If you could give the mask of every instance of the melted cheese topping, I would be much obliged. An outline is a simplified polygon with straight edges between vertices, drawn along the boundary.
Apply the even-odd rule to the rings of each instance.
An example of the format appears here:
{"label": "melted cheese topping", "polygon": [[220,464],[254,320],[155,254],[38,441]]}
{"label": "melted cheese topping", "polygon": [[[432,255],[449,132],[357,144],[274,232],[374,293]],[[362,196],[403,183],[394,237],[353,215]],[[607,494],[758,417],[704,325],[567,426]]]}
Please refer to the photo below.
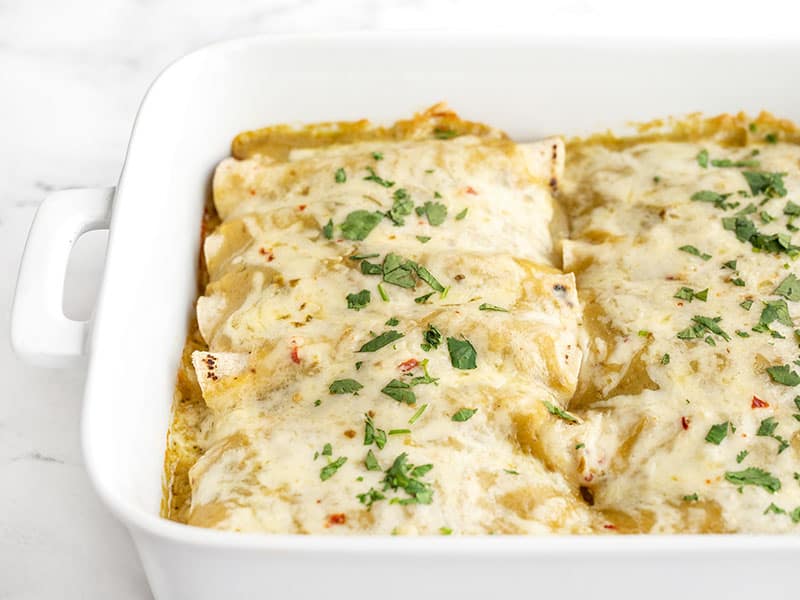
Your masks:
{"label": "melted cheese topping", "polygon": [[[786,202],[800,189],[800,147],[783,143],[734,148],[708,143],[655,142],[636,145],[618,152],[599,145],[580,148],[571,158],[567,195],[572,221],[572,241],[565,241],[565,269],[575,271],[584,311],[587,356],[582,371],[580,388],[570,406],[584,416],[583,478],[592,483],[596,507],[620,516],[629,529],[652,532],[696,531],[763,532],[795,531],[800,512],[790,515],[800,504],[800,482],[795,474],[800,468],[800,407],[794,401],[799,388],[774,382],[765,369],[789,363],[791,370],[800,371],[792,362],[800,355],[792,321],[800,313],[795,301],[788,301],[786,322],[771,321],[768,331],[756,331],[767,302],[784,301],[774,290],[793,270],[794,259],[785,253],[759,252],[724,226],[723,220],[742,212],[762,233],[792,235]],[[755,195],[742,171],[780,173],[787,192]],[[737,473],[753,468],[768,472],[767,486],[735,484]],[[711,158],[746,162],[741,168],[701,166],[704,149]],[[718,319],[719,334],[705,328],[687,333],[697,316]],[[691,197],[701,190],[727,195],[716,204]],[[714,425],[724,438],[717,444],[705,439]],[[775,419],[773,436],[765,435],[764,419]],[[765,481],[753,471],[747,471],[744,478]],[[701,257],[679,249],[694,246]],[[681,288],[702,292],[701,300]]]}
{"label": "melted cheese topping", "polygon": [[[320,126],[313,137],[280,127],[242,134],[234,141],[234,157],[219,164],[214,181],[214,207],[220,219],[204,240],[206,284],[197,304],[197,331],[186,344],[169,441],[164,515],[192,524],[230,530],[282,533],[432,534],[463,533],[791,532],[800,520],[800,420],[798,344],[793,325],[800,282],[780,285],[793,271],[792,220],[800,208],[787,202],[800,187],[800,147],[792,143],[765,144],[742,116],[681,122],[669,136],[646,131],[637,139],[621,140],[600,136],[570,145],[565,177],[563,143],[557,139],[517,145],[498,132],[437,107],[388,129],[372,129],[365,123]],[[793,141],[788,124],[763,116],[758,119]],[[568,240],[561,203],[572,222]],[[392,341],[369,349],[382,334]]]}

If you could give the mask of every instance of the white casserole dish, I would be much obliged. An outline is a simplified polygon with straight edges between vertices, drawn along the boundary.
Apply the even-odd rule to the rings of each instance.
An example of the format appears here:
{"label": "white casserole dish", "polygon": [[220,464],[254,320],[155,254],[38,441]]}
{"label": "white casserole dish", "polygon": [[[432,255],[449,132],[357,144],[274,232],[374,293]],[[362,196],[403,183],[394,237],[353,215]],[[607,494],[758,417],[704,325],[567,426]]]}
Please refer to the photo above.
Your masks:
{"label": "white casserole dish", "polygon": [[[12,341],[19,355],[43,366],[63,366],[90,352],[82,435],[87,467],[100,496],[131,531],[155,596],[161,600],[264,597],[345,598],[372,593],[381,598],[482,598],[488,595],[553,594],[560,598],[697,598],[796,597],[800,536],[459,537],[425,538],[260,536],[204,530],[170,522],[158,517],[165,441],[176,371],[194,297],[201,211],[214,165],[229,153],[229,142],[237,132],[271,123],[368,118],[388,122],[444,99],[464,116],[503,128],[519,140],[557,133],[578,134],[671,114],[767,110],[800,122],[800,87],[786,84],[800,66],[800,43],[737,45],[737,41],[696,42],[542,39],[432,34],[359,35],[250,38],[211,46],[176,61],[153,84],[140,109],[118,187],[114,190],[76,190],[51,194],[37,213],[22,263],[13,314]],[[68,251],[81,232],[110,226],[104,281],[92,323],[70,322],[60,308]]]}

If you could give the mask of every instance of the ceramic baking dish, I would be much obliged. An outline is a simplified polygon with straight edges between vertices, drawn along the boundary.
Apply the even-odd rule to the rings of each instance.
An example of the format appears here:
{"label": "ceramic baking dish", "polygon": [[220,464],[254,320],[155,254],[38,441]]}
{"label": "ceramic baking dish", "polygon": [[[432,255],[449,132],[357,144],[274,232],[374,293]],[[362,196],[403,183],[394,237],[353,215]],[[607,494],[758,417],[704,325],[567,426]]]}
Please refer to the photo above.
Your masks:
{"label": "ceramic baking dish", "polygon": [[[12,340],[18,354],[40,365],[63,366],[88,353],[90,358],[83,419],[85,462],[99,495],[130,530],[157,599],[276,598],[479,598],[516,595],[572,598],[697,598],[796,597],[800,536],[458,537],[437,538],[273,536],[226,533],[179,525],[158,517],[164,447],[176,370],[194,296],[201,212],[214,165],[229,153],[229,141],[237,132],[271,123],[368,118],[388,122],[444,99],[467,118],[488,122],[523,140],[556,133],[579,134],[671,114],[767,110],[800,122],[800,88],[789,80],[800,68],[800,44],[740,44],[734,40],[684,42],[510,38],[506,36],[385,34],[254,38],[223,43],[200,50],[174,63],[151,86],[138,115],[117,190],[75,190],[51,194],[38,211],[21,266],[12,324]],[[110,227],[104,279],[92,322],[68,321],[60,307],[69,248],[83,231]]]}

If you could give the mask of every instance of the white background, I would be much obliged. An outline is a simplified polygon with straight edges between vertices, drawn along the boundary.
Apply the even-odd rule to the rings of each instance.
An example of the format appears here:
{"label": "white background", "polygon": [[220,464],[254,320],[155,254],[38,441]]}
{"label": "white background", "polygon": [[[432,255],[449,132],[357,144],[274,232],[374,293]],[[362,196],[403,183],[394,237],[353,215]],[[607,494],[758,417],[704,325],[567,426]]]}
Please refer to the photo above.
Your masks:
{"label": "white background", "polygon": [[[795,37],[800,35],[798,12],[790,2],[686,2],[551,0],[547,2],[400,0],[373,2],[365,0],[250,0],[237,2],[130,0],[85,1],[49,0],[0,0],[0,316],[0,502],[0,599],[45,598],[150,598],[147,585],[129,538],[94,496],[82,466],[78,433],[84,370],[50,371],[27,367],[13,356],[8,339],[8,320],[16,273],[26,234],[37,206],[50,189],[114,184],[118,176],[135,112],[148,85],[163,67],[183,54],[209,42],[255,33],[418,29],[565,33],[583,35],[699,37]],[[72,317],[89,316],[101,268],[104,234],[94,234],[79,244],[70,272],[64,307]],[[742,85],[757,85],[757,74],[742,73]],[[794,85],[795,74],[787,74],[787,85]]]}

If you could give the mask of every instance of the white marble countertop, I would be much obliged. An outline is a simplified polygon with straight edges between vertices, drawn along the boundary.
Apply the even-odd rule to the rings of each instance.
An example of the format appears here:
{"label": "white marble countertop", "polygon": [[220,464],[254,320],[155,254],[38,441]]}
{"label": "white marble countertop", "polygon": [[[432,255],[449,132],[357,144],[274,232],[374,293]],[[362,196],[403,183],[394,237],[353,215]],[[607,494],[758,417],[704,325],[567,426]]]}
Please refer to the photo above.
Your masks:
{"label": "white marble countertop", "polygon": [[[0,1],[0,213],[0,314],[9,314],[15,277],[26,234],[37,206],[50,189],[115,184],[137,106],[149,83],[166,64],[187,52],[211,41],[256,33],[369,29],[441,29],[523,31],[533,34],[563,31],[584,34],[703,36],[749,34],[750,10],[735,10],[735,2],[726,2],[726,23],[713,7],[694,2],[670,2],[672,10],[653,20],[649,3],[572,1],[547,2],[404,0],[377,2],[366,0],[249,0],[237,2],[129,0],[83,1],[36,0]],[[0,377],[5,387],[0,403],[0,599],[47,598],[150,598],[146,581],[127,533],[107,512],[92,491],[82,465],[79,440],[79,423],[84,369],[44,370],[26,366],[11,353],[8,318],[0,319]],[[103,235],[98,233],[80,245],[64,304],[72,316],[88,316],[100,274]],[[769,35],[795,36],[796,18],[768,18]],[[776,2],[759,2],[761,11],[778,10]],[[684,17],[691,6],[693,19]]]}

